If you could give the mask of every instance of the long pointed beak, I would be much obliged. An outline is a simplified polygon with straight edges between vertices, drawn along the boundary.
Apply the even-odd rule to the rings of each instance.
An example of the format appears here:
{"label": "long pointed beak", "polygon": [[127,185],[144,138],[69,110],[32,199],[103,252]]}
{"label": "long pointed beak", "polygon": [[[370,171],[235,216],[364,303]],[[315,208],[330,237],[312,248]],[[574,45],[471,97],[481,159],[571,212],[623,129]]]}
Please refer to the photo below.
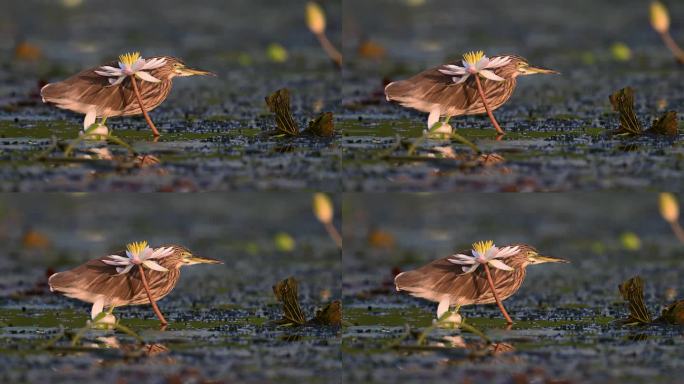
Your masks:
{"label": "long pointed beak", "polygon": [[211,76],[215,77],[218,76],[214,73],[208,71],[186,67],[181,69],[183,76]]}
{"label": "long pointed beak", "polygon": [[559,258],[550,257],[546,256],[538,255],[534,257],[535,261],[535,264],[548,263],[570,263],[570,261],[565,259]]}
{"label": "long pointed beak", "polygon": [[528,66],[529,67],[525,68],[526,74],[560,74],[560,72],[542,67],[538,67]]}
{"label": "long pointed beak", "polygon": [[215,259],[207,258],[197,256],[193,256],[186,259],[188,265],[204,263],[205,264],[223,264],[223,262],[219,260]]}

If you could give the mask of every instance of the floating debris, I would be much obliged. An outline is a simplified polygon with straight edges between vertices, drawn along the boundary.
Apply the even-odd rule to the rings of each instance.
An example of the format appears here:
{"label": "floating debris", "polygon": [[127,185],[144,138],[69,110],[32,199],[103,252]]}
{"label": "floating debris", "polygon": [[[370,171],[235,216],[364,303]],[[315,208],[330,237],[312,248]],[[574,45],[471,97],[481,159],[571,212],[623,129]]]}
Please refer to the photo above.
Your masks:
{"label": "floating debris", "polygon": [[679,300],[669,305],[661,312],[661,316],[654,320],[644,302],[643,286],[643,280],[638,275],[627,280],[619,285],[619,290],[622,296],[628,303],[630,313],[627,319],[620,322],[627,325],[645,325],[655,323],[663,323],[675,325],[684,325],[684,300]]}
{"label": "floating debris", "polygon": [[324,137],[330,137],[334,136],[334,125],[332,112],[325,112],[310,122],[307,129],[300,132],[300,127],[296,122],[292,114],[290,101],[291,97],[290,92],[288,88],[282,88],[265,98],[266,103],[270,111],[275,114],[277,129],[281,134],[293,137],[302,134],[309,134]]}
{"label": "floating debris", "polygon": [[678,134],[677,114],[673,111],[668,112],[654,122],[650,129],[645,131],[634,110],[634,90],[630,87],[626,87],[610,95],[609,98],[614,110],[619,113],[620,121],[620,125],[617,130],[613,132],[614,135],[623,136],[639,136],[645,133],[673,137]]}
{"label": "floating debris", "polygon": [[300,326],[309,324],[310,325],[340,326],[342,317],[341,312],[341,301],[335,300],[328,304],[323,309],[316,311],[315,315],[311,320],[307,321],[301,307],[298,295],[298,281],[293,277],[289,277],[273,286],[273,291],[276,298],[282,304],[283,314],[283,318],[273,323],[280,325],[291,325]]}
{"label": "floating debris", "polygon": [[638,276],[636,276],[631,278],[619,285],[619,290],[624,300],[628,302],[630,314],[628,318],[623,322],[626,324],[649,324],[652,322],[652,318],[644,302],[643,285],[643,280]]}

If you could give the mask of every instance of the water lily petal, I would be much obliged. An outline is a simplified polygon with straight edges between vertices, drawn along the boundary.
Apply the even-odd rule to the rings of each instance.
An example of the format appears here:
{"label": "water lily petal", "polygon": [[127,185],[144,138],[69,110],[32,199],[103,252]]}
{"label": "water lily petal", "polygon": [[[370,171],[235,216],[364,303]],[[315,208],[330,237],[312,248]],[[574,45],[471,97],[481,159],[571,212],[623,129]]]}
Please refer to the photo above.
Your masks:
{"label": "water lily petal", "polygon": [[119,85],[120,84],[124,81],[127,76],[121,76],[116,79],[111,78],[109,79],[110,85],[111,86]]}
{"label": "water lily petal", "polygon": [[146,62],[142,57],[138,59],[131,65],[131,71],[136,72],[140,70],[142,70],[146,63]]}
{"label": "water lily petal", "polygon": [[504,81],[505,79],[497,75],[493,72],[488,70],[482,70],[478,72],[484,77],[491,80],[498,81]]}
{"label": "water lily petal", "polygon": [[125,274],[129,272],[133,266],[133,264],[131,264],[125,267],[117,267],[116,269],[119,275]]}
{"label": "water lily petal", "polygon": [[153,261],[149,260],[145,260],[141,263],[145,266],[150,269],[163,272],[167,272],[168,270],[167,268],[163,267],[157,263]]}
{"label": "water lily petal", "polygon": [[490,68],[498,68],[508,64],[511,60],[509,56],[506,56],[502,57],[497,57],[491,60],[490,60],[489,64],[485,67],[485,69]]}
{"label": "water lily petal", "polygon": [[156,83],[160,82],[162,81],[154,77],[148,73],[146,72],[140,71],[135,73],[136,76],[145,81]]}
{"label": "water lily petal", "polygon": [[487,249],[484,256],[482,257],[486,260],[494,259],[499,251],[499,248],[493,245],[491,247]]}
{"label": "water lily petal", "polygon": [[470,74],[467,73],[461,77],[461,78],[456,81],[457,78],[453,78],[452,80],[457,84],[461,84],[463,83],[469,78]]}
{"label": "water lily petal", "polygon": [[495,257],[496,258],[505,258],[513,255],[519,252],[519,247],[517,246],[509,246],[501,249],[499,251]]}
{"label": "water lily petal", "polygon": [[149,258],[153,253],[153,249],[148,246],[141,250],[137,256],[141,261],[144,260],[149,259]]}
{"label": "water lily petal", "polygon": [[495,260],[490,260],[489,259],[488,264],[498,269],[509,271],[511,271],[515,269],[511,267],[498,260],[494,259]]}
{"label": "water lily petal", "polygon": [[490,62],[489,58],[487,56],[483,56],[478,62],[474,64],[475,69],[479,71],[483,69],[487,68]]}
{"label": "water lily petal", "polygon": [[173,254],[173,247],[161,247],[160,248],[156,248],[153,252],[147,259],[154,259],[161,258],[169,256]]}
{"label": "water lily petal", "polygon": [[476,263],[477,262],[473,259],[468,260],[464,259],[448,259],[446,260],[454,264],[461,265],[471,265]]}
{"label": "water lily petal", "polygon": [[442,69],[437,70],[442,74],[447,75],[455,75],[460,76],[466,73],[465,70],[458,71]]}
{"label": "water lily petal", "polygon": [[144,70],[156,69],[162,66],[166,63],[166,59],[164,58],[155,58],[148,60],[145,64],[141,69]]}
{"label": "water lily petal", "polygon": [[467,274],[467,273],[471,273],[475,271],[479,266],[481,264],[477,263],[470,267],[465,267],[467,266],[462,267],[463,272]]}
{"label": "water lily petal", "polygon": [[[127,258],[115,255],[111,255],[106,257],[112,258],[110,259],[102,259],[101,261],[106,264],[110,265],[121,266],[129,265],[131,262],[131,260]],[[116,259],[113,258],[116,257]]]}

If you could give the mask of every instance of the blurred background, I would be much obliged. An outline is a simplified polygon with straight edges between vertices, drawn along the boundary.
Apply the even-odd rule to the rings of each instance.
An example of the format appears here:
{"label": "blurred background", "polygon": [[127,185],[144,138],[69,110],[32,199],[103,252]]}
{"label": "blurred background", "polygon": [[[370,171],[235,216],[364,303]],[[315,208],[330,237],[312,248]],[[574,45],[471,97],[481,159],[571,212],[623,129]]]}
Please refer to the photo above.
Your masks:
{"label": "blurred background", "polygon": [[[677,381],[677,369],[664,373],[662,366],[682,367],[684,363],[677,352],[684,344],[679,327],[623,327],[615,322],[629,314],[617,285],[638,274],[644,279],[646,304],[655,318],[666,305],[684,296],[683,246],[659,212],[659,195],[655,193],[477,194],[435,194],[345,194],[343,201],[344,220],[343,285],[345,316],[353,324],[345,334],[343,344],[345,366],[355,366],[357,370],[345,370],[350,381],[364,379],[372,383],[401,377],[408,382],[428,381],[433,382],[536,382],[599,383]],[[425,327],[431,324],[438,305],[395,292],[393,278],[398,272],[414,269],[437,259],[471,248],[471,242],[490,239],[500,246],[521,242],[535,246],[541,254],[569,259],[572,264],[546,264],[530,266],[521,290],[503,303],[516,322],[512,331],[503,331],[504,321],[496,305],[467,306],[460,310],[469,323],[480,328],[495,340],[510,343],[518,352],[499,358],[473,360],[454,351],[403,354],[385,346],[406,332],[403,326]],[[465,333],[466,341],[478,340],[476,336]]]}
{"label": "blurred background", "polygon": [[[236,194],[0,194],[0,307],[1,382],[73,382],[137,380],[152,382],[174,378],[186,382],[196,375],[200,378],[244,382],[264,382],[275,376],[291,381],[316,372],[326,378],[326,371],[340,365],[336,329],[322,328],[282,330],[267,323],[282,318],[282,311],[273,294],[272,285],[292,275],[299,281],[299,295],[306,318],[312,318],[315,311],[341,296],[341,262],[339,250],[315,215],[311,193],[276,193]],[[197,254],[222,260],[225,264],[183,267],[178,285],[159,305],[171,324],[167,332],[157,332],[158,325],[149,306],[119,308],[115,313],[122,322],[141,334],[146,341],[163,344],[170,352],[163,354],[163,361],[140,359],[123,365],[120,355],[104,356],[93,353],[60,355],[41,350],[39,346],[58,332],[61,326],[74,332],[89,319],[90,305],[49,292],[46,276],[124,248],[127,242],[146,240],[154,247],[164,244],[181,244]],[[116,366],[105,374],[97,363],[102,359]],[[339,213],[340,197],[330,196],[333,206]],[[188,367],[199,368],[189,378]],[[332,223],[339,229],[339,219]],[[174,363],[163,363],[172,358]]]}

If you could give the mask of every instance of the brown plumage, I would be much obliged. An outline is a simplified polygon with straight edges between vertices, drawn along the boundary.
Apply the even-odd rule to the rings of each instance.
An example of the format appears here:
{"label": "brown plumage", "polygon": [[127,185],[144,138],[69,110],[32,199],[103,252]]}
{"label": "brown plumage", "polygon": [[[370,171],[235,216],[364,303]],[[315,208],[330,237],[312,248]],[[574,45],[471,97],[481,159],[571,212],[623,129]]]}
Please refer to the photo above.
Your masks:
{"label": "brown plumage", "polygon": [[[111,259],[107,256],[89,261],[73,269],[53,274],[48,281],[51,291],[76,299],[93,304],[92,317],[98,314],[105,308],[112,308],[129,305],[138,305],[150,303],[137,266],[122,274],[117,273],[117,267],[103,262]],[[161,300],[173,290],[179,280],[181,267],[198,263],[217,264],[222,262],[216,260],[194,256],[188,249],[177,245],[167,245],[159,248],[172,247],[172,253],[167,256],[153,260],[169,271],[165,272],[144,268],[145,273],[152,297],[156,301]],[[122,251],[114,254],[125,258],[126,252]]]}
{"label": "brown plumage", "polygon": [[[44,102],[49,103],[61,108],[84,114],[91,108],[95,108],[97,117],[109,117],[138,115],[142,113],[133,90],[131,82],[127,80],[116,86],[110,86],[108,78],[95,73],[101,66],[87,69],[62,81],[48,84],[42,88],[41,95]],[[171,66],[165,66],[148,71],[150,74],[161,81],[158,84],[137,79],[137,84],[146,110],[151,111],[160,105],[168,96],[172,87],[173,72],[171,68],[174,63],[181,63],[177,58],[166,57],[167,61]],[[118,67],[118,62],[111,62],[103,65]]]}
{"label": "brown plumage", "polygon": [[[442,116],[454,116],[480,114],[486,112],[485,107],[479,94],[474,76],[470,76],[466,81],[460,84],[455,83],[452,75],[441,74],[440,69],[445,69],[444,64],[421,72],[408,79],[390,83],[385,87],[386,100],[396,102],[403,106],[431,114],[428,124],[428,128]],[[539,67],[531,67],[525,58],[513,55],[492,56],[491,60],[505,56],[510,57],[510,62],[502,67],[490,69],[497,75],[505,79],[502,82],[480,77],[485,96],[491,110],[496,110],[510,99],[516,87],[518,76],[539,73],[558,73],[553,71]],[[447,64],[465,67],[464,60],[457,60]]]}
{"label": "brown plumage", "polygon": [[[139,115],[143,113],[135,94],[130,78],[126,78],[121,84],[110,85],[111,78],[95,72],[102,71],[103,66],[119,68],[119,62],[115,61],[103,65],[84,70],[62,81],[48,84],[41,89],[42,101],[60,108],[87,115],[84,121],[84,129],[88,128],[98,118],[106,119],[110,117]],[[189,68],[178,58],[168,56],[147,58],[148,62],[155,59],[165,59],[163,65],[157,68],[142,71],[161,81],[151,82],[136,78],[136,83],[138,87],[143,105],[148,112],[159,106],[168,96],[171,90],[173,78],[200,75],[215,75],[210,72]]]}
{"label": "brown plumage", "polygon": [[[480,97],[473,76],[461,84],[455,84],[451,76],[438,72],[445,67],[441,65],[424,71],[408,79],[389,83],[385,89],[387,101],[394,101],[405,107],[412,108],[424,112],[431,112],[434,106],[439,106],[440,116],[453,116],[479,114],[484,113],[485,109]],[[494,110],[504,104],[512,95],[516,85],[516,73],[517,63],[525,60],[516,56],[511,56],[511,64],[491,71],[507,80],[502,82],[481,78],[482,84],[487,100],[492,100],[490,106]],[[448,64],[463,66],[462,59]]]}
{"label": "brown plumage", "polygon": [[[473,273],[464,273],[461,266],[448,261],[449,257],[445,257],[434,261],[417,269],[398,274],[395,278],[396,291],[404,291],[413,296],[440,303],[441,312],[452,306],[461,306],[477,304],[490,304],[496,302],[489,287],[484,267],[477,268]],[[518,253],[501,260],[507,265],[515,269],[511,271],[502,270],[495,268],[490,268],[493,281],[500,299],[505,300],[517,292],[525,279],[527,265],[549,262],[567,262],[566,260],[548,257],[539,255],[535,248],[525,244],[514,244],[519,247]],[[470,250],[456,252],[470,255]]]}

